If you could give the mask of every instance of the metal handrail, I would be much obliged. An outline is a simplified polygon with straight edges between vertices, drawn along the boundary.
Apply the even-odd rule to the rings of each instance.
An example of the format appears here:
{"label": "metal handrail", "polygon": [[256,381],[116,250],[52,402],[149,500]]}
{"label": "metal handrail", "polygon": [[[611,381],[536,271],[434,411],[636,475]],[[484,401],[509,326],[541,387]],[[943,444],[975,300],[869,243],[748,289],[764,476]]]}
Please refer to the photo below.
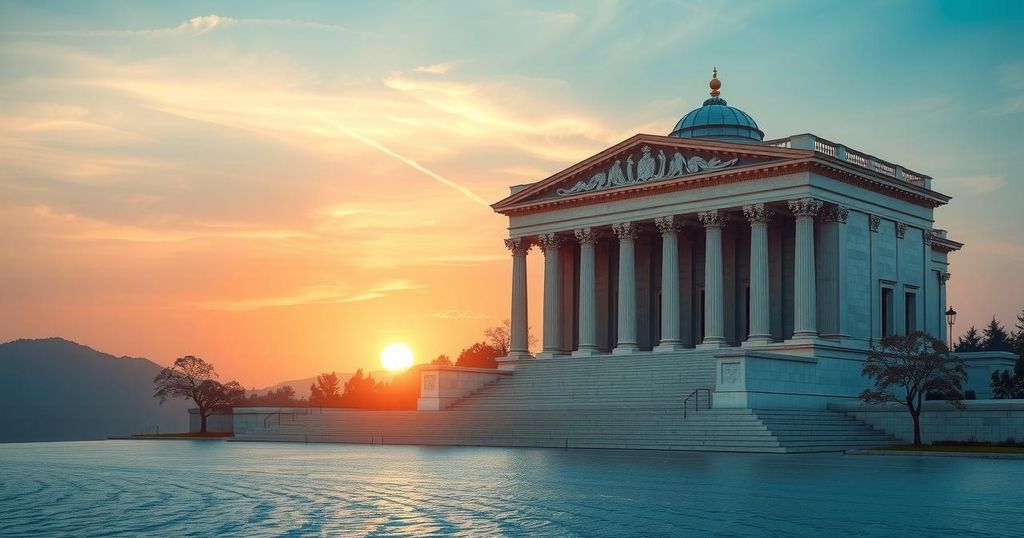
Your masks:
{"label": "metal handrail", "polygon": [[687,418],[688,414],[687,407],[688,409],[688,403],[691,398],[695,400],[695,412],[699,411],[700,407],[699,402],[699,396],[702,391],[707,393],[707,409],[711,409],[711,390],[707,388],[698,388],[685,397],[683,402],[684,418]]}
{"label": "metal handrail", "polygon": [[264,429],[269,427],[269,422],[272,417],[277,416],[278,425],[280,425],[282,415],[289,415],[293,421],[296,416],[310,414],[310,408],[293,408],[288,411],[281,409],[265,416],[263,425]]}

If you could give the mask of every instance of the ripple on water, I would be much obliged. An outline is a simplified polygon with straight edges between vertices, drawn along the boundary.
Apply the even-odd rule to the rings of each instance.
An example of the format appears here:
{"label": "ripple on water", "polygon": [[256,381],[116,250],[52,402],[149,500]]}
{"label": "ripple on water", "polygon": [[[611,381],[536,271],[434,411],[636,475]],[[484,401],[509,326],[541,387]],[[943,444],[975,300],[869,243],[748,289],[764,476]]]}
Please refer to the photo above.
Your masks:
{"label": "ripple on water", "polygon": [[72,535],[124,534],[307,535],[667,535],[716,533],[740,536],[785,535],[1010,535],[1018,531],[1024,512],[1017,489],[1024,480],[1024,465],[1011,461],[933,458],[890,458],[831,455],[762,455],[570,450],[177,442],[102,441],[98,442],[0,445],[0,536],[39,534]]}

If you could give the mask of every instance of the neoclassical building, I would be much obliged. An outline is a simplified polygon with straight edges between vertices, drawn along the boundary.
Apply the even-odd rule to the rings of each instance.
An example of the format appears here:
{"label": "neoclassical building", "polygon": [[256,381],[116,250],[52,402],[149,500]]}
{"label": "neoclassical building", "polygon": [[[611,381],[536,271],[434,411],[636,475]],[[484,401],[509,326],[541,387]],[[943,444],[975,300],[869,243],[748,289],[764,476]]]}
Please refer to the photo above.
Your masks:
{"label": "neoclassical building", "polygon": [[[949,277],[947,254],[962,247],[934,226],[933,211],[951,198],[933,190],[929,176],[809,133],[768,140],[751,116],[725,102],[716,73],[711,80],[711,98],[681,118],[668,136],[638,134],[537,183],[511,187],[511,195],[492,206],[495,211],[510,218],[507,244],[513,260],[511,352],[502,365],[512,369],[519,361],[568,356],[582,360],[602,355],[680,354],[680,360],[716,360],[715,405],[719,406],[814,405],[856,394],[866,385],[858,372],[866,351],[884,335],[922,330],[945,340],[946,283]],[[543,350],[533,358],[527,346],[527,287],[543,283]],[[544,275],[527,275],[526,258],[533,248],[544,256]]]}

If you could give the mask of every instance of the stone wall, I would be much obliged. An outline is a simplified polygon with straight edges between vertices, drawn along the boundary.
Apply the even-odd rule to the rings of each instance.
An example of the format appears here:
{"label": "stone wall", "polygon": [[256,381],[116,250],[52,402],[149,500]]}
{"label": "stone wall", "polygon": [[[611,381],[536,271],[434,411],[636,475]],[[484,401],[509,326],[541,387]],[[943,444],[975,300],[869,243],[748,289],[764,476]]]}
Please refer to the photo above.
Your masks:
{"label": "stone wall", "polygon": [[[1020,442],[1024,441],[1024,400],[965,401],[966,410],[961,411],[942,401],[924,401],[921,419],[922,442],[928,443],[939,441],[965,441],[973,439],[980,441],[998,442],[1013,438]],[[909,443],[913,441],[912,419],[905,407],[895,404],[874,406],[838,404],[828,406],[832,410],[844,412],[874,427]]]}
{"label": "stone wall", "polygon": [[[207,418],[207,432],[228,433],[233,433],[233,412],[229,412],[215,413]],[[188,410],[189,414],[189,433],[196,433],[201,431],[201,421],[197,408],[192,408]]]}

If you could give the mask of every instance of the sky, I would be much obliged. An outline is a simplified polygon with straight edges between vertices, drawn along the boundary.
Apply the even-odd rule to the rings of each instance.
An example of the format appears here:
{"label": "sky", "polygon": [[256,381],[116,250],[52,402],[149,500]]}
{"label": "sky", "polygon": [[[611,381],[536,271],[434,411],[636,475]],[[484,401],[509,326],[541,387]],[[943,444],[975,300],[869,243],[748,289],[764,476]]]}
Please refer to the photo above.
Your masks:
{"label": "sky", "polygon": [[[952,257],[949,303],[959,311],[956,332],[996,317],[1011,327],[1024,305],[1024,181],[1024,40],[1024,2],[777,2],[287,2],[1,2],[0,17],[0,340],[61,336],[116,355],[145,356],[165,365],[188,353],[210,360],[224,377],[257,387],[334,370],[379,369],[379,352],[388,342],[407,342],[421,362],[443,353],[454,356],[508,316],[512,259],[503,245],[508,221],[487,206],[508,194],[508,186],[542,179],[638,132],[667,135],[681,115],[702,104],[712,66],[718,66],[723,98],[753,116],[769,139],[810,132],[932,176],[934,188],[954,199],[936,212],[936,225],[967,246]],[[529,256],[531,326],[541,327],[542,256]]]}

